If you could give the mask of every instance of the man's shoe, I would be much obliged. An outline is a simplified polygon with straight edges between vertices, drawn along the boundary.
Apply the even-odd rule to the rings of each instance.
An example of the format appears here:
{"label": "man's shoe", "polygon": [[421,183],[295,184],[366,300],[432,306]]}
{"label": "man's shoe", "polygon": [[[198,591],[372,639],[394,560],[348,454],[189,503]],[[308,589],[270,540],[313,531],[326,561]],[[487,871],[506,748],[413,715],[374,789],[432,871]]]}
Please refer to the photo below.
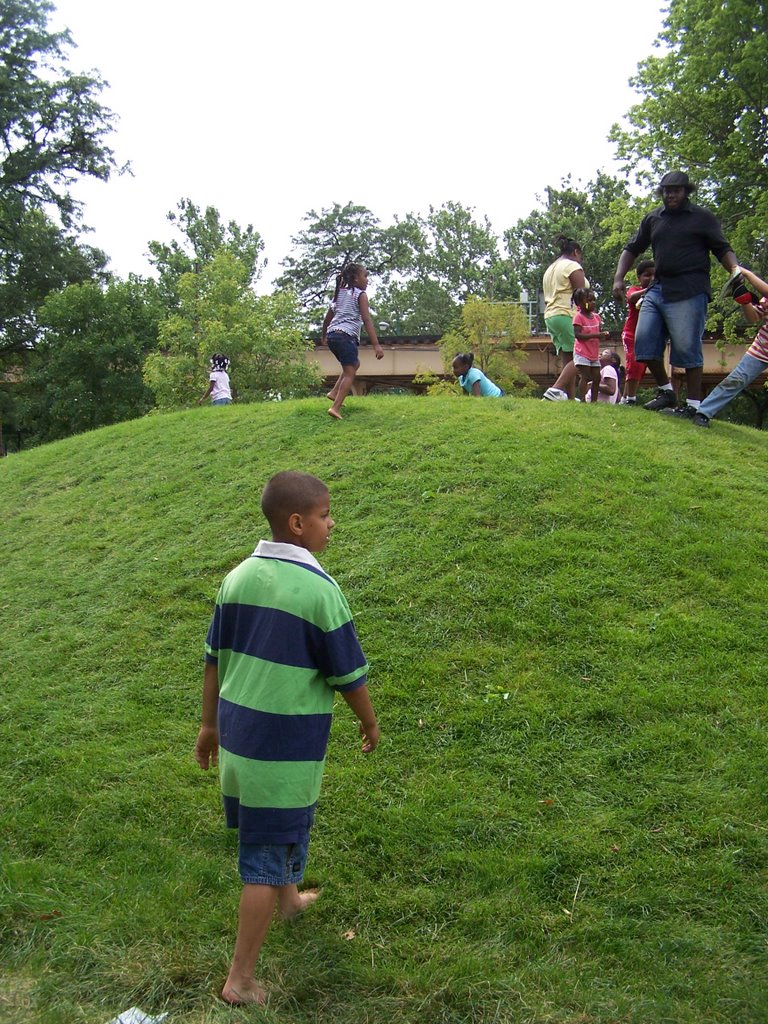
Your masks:
{"label": "man's shoe", "polygon": [[686,404],[685,406],[672,408],[663,409],[659,411],[664,415],[674,416],[681,419],[693,419],[697,414],[697,409],[690,405]]}
{"label": "man's shoe", "polygon": [[692,419],[692,423],[698,427],[709,428],[710,426],[710,419],[704,414],[700,412],[696,412],[696,413]]}
{"label": "man's shoe", "polygon": [[550,387],[544,392],[542,400],[557,401],[568,401],[568,396],[566,392],[560,389],[554,387]]}
{"label": "man's shoe", "polygon": [[652,400],[644,405],[645,409],[651,411],[658,411],[672,408],[676,406],[677,400],[674,391],[666,389],[659,388],[656,397]]}

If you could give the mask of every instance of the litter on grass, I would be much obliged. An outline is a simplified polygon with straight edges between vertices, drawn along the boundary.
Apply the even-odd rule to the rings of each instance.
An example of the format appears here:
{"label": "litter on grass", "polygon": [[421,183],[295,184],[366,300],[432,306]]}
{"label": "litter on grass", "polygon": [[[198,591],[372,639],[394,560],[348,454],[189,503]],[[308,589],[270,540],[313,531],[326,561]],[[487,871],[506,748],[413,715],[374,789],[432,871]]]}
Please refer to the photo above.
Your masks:
{"label": "litter on grass", "polygon": [[163,1013],[155,1016],[151,1016],[145,1013],[137,1007],[131,1007],[112,1019],[106,1024],[160,1024],[168,1018],[168,1013]]}

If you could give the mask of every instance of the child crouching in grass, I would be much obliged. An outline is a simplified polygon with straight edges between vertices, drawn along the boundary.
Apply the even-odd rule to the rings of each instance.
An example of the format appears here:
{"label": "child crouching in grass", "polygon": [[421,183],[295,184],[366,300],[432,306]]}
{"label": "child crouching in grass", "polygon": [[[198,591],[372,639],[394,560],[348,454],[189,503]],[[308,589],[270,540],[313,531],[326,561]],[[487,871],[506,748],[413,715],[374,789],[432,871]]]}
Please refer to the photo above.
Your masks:
{"label": "child crouching in grass", "polygon": [[270,479],[262,494],[262,510],[270,525],[272,541],[260,541],[253,554],[227,575],[220,589],[206,642],[202,721],[194,756],[203,770],[220,762],[220,779],[227,825],[239,829],[239,868],[243,884],[234,956],[220,996],[228,1005],[263,1004],[268,996],[252,975],[275,909],[284,920],[297,915],[317,898],[317,891],[300,891],[325,758],[335,692],[339,691],[359,720],[363,753],[372,753],[379,741],[379,729],[366,686],[368,667],[355,632],[349,606],[335,581],[325,573],[313,555],[324,550],[334,526],[327,487],[320,479],[305,473],[283,471]]}

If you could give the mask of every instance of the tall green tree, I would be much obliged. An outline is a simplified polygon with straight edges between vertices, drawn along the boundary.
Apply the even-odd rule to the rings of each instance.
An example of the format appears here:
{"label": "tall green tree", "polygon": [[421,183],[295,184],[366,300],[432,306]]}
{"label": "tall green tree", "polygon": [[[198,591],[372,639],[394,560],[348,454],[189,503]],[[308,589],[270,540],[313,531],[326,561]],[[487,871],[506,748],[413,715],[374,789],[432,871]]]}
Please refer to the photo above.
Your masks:
{"label": "tall green tree", "polygon": [[700,197],[713,206],[741,260],[750,261],[763,277],[768,270],[768,33],[768,4],[763,0],[730,0],[724,3],[711,3],[706,0],[670,0],[657,45],[661,52],[642,61],[630,83],[643,98],[627,112],[628,126],[614,125],[609,138],[616,143],[617,155],[651,191],[666,170],[682,168],[700,183]]}
{"label": "tall green tree", "polygon": [[182,236],[169,242],[153,241],[149,242],[150,262],[157,270],[160,293],[169,309],[177,308],[179,303],[179,284],[183,274],[199,273],[222,252],[228,252],[240,262],[245,270],[247,284],[251,285],[259,279],[266,264],[262,259],[264,244],[260,234],[250,224],[243,228],[233,220],[224,223],[218,210],[210,205],[203,210],[188,198],[181,198],[175,211],[170,211],[166,217]]}
{"label": "tall green tree", "polygon": [[0,364],[20,361],[37,337],[35,311],[47,292],[101,273],[106,261],[104,255],[78,242],[76,233],[82,211],[70,192],[73,182],[84,175],[106,181],[116,168],[113,152],[106,142],[115,117],[98,99],[105,85],[98,75],[75,72],[67,68],[66,52],[73,43],[68,32],[51,32],[47,24],[54,5],[46,0],[4,0],[0,6]]}
{"label": "tall green tree", "polygon": [[111,282],[104,288],[93,282],[70,286],[47,296],[38,313],[44,333],[34,351],[20,388],[24,434],[38,441],[48,441],[142,415],[152,406],[152,398],[142,379],[142,363],[147,352],[156,345],[159,319],[162,311],[153,283],[133,278],[125,282]]}
{"label": "tall green tree", "polygon": [[159,351],[149,354],[144,366],[144,377],[159,407],[167,409],[189,405],[204,392],[208,377],[208,361],[213,352],[225,352],[232,361],[232,381],[239,401],[248,401],[295,397],[311,393],[321,380],[319,371],[307,355],[314,349],[307,336],[306,319],[293,293],[282,291],[269,296],[256,296],[250,287],[250,268],[228,250],[222,249],[197,272],[185,273],[179,280],[179,306],[159,325]]}
{"label": "tall green tree", "polygon": [[387,228],[383,228],[378,218],[366,207],[349,202],[342,206],[337,203],[319,212],[311,209],[303,218],[305,226],[291,241],[293,251],[281,262],[285,270],[276,283],[278,288],[294,290],[313,321],[321,319],[337,274],[347,263],[361,263],[367,267],[374,284],[385,283],[393,273],[409,271],[414,266],[419,252],[424,244],[421,226],[411,215]]}
{"label": "tall green tree", "polygon": [[633,204],[627,184],[599,171],[595,178],[584,186],[566,177],[558,187],[547,186],[541,206],[503,233],[510,261],[515,266],[522,285],[531,297],[540,295],[544,270],[558,255],[554,240],[562,233],[577,239],[583,247],[585,272],[597,296],[603,321],[608,328],[619,328],[627,313],[612,297],[611,288],[618,257],[632,231],[622,234],[622,227],[631,223],[628,213]]}
{"label": "tall green tree", "polygon": [[73,72],[66,66],[65,50],[73,45],[69,32],[50,32],[47,21],[55,5],[47,0],[3,0],[0,10],[0,202],[4,219],[9,214],[18,215],[19,206],[54,206],[65,224],[71,223],[79,208],[68,189],[78,177],[89,176],[107,180],[115,167],[114,154],[105,141],[113,126],[114,115],[101,104],[98,98],[105,84],[98,75]]}

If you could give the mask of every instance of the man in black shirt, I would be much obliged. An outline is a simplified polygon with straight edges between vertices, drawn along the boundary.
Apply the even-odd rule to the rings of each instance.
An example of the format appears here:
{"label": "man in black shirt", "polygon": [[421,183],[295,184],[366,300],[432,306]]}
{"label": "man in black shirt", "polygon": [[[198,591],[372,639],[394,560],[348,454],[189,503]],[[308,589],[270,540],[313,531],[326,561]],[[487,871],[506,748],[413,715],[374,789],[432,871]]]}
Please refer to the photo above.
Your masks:
{"label": "man in black shirt", "polygon": [[[737,260],[715,216],[709,211],[690,202],[690,195],[695,189],[685,172],[673,171],[664,175],[657,190],[663,205],[644,217],[637,232],[625,247],[619,261],[612,291],[617,298],[625,299],[625,277],[637,257],[651,246],[656,266],[655,282],[643,298],[635,336],[635,358],[647,364],[658,385],[657,397],[645,405],[646,409],[665,412],[691,419],[696,415],[702,396],[703,353],[702,343],[708,303],[711,299],[710,270],[710,253],[714,254],[726,269],[732,272],[737,267]],[[686,369],[687,406],[677,409],[675,396],[664,366],[666,339],[670,339],[670,359],[672,364]]]}

